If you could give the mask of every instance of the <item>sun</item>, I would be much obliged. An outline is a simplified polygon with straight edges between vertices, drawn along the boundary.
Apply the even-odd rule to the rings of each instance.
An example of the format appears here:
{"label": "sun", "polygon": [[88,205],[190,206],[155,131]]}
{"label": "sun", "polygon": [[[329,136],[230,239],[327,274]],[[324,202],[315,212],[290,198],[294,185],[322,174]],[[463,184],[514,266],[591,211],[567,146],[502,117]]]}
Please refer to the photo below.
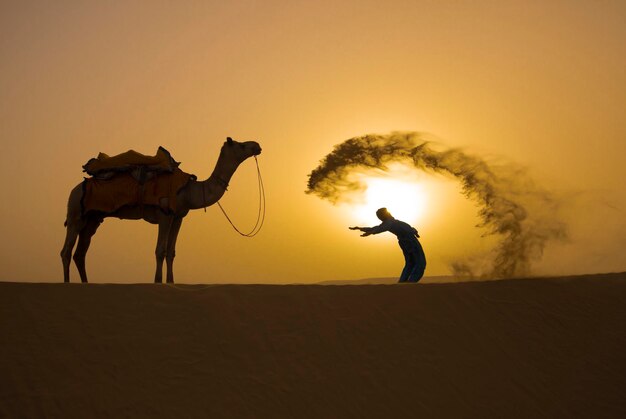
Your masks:
{"label": "sun", "polygon": [[367,187],[364,194],[364,198],[363,202],[354,206],[354,214],[360,222],[379,223],[375,213],[378,208],[386,207],[395,218],[402,220],[408,223],[414,223],[419,220],[424,214],[426,205],[424,192],[418,183],[390,178],[372,177],[363,180]]}

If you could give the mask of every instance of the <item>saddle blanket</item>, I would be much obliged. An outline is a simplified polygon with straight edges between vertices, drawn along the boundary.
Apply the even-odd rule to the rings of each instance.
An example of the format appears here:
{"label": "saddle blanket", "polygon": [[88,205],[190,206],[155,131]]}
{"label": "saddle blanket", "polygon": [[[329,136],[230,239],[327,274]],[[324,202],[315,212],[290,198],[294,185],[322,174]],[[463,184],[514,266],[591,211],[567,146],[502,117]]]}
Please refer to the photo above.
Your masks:
{"label": "saddle blanket", "polygon": [[83,213],[91,211],[97,211],[109,214],[113,213],[124,206],[135,206],[148,205],[160,207],[165,213],[174,213],[177,209],[176,196],[179,190],[185,186],[191,180],[197,179],[194,175],[186,173],[176,167],[171,173],[162,173],[148,179],[142,183],[138,182],[130,172],[119,173],[107,179],[100,179],[96,177],[86,178],[83,182],[83,190],[82,207]]}

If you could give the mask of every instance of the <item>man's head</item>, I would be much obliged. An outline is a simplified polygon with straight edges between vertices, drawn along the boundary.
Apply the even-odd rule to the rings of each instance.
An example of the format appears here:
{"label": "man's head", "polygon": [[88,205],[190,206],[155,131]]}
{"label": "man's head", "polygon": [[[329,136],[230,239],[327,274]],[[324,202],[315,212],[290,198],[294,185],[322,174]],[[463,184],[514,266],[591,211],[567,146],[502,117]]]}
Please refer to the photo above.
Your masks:
{"label": "man's head", "polygon": [[376,213],[377,217],[382,221],[384,221],[388,219],[393,218],[392,216],[387,209],[388,208],[381,208],[376,211]]}

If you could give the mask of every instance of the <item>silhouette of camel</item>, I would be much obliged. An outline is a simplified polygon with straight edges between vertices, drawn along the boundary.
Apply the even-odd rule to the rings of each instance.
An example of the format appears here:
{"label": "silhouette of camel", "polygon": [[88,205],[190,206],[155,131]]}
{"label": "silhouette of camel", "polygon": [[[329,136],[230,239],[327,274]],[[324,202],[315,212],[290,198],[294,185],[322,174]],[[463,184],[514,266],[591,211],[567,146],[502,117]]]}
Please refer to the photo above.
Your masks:
{"label": "silhouette of camel", "polygon": [[173,266],[177,236],[183,220],[190,210],[204,208],[217,202],[223,195],[233,174],[241,163],[250,157],[261,154],[261,146],[255,141],[237,142],[229,137],[222,147],[219,158],[212,174],[204,181],[191,180],[176,193],[176,211],[168,215],[157,206],[149,205],[126,205],[112,213],[92,212],[83,213],[81,201],[84,193],[82,183],[77,186],[70,192],[66,222],[66,239],[61,253],[64,275],[64,282],[69,282],[69,272],[73,249],[78,237],[78,242],[73,258],[83,283],[88,282],[85,265],[85,258],[92,238],[105,217],[112,217],[135,220],[142,219],[152,224],[158,224],[158,236],[156,250],[156,262],[155,283],[162,283],[163,260],[166,259],[167,271],[167,283],[174,283]]}

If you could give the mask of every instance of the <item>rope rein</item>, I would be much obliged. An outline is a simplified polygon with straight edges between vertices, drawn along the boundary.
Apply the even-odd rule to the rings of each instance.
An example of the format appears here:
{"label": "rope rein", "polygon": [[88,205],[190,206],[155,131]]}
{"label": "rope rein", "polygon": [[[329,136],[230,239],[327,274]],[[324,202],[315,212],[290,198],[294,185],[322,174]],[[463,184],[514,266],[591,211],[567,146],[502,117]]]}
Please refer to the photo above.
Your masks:
{"label": "rope rein", "polygon": [[257,169],[258,180],[259,200],[259,209],[257,215],[256,223],[250,232],[246,233],[243,232],[238,229],[228,215],[218,200],[217,204],[228,221],[237,233],[245,237],[253,237],[257,235],[260,231],[263,226],[265,218],[266,212],[266,202],[265,191],[263,182],[257,158],[255,155],[254,157]]}

